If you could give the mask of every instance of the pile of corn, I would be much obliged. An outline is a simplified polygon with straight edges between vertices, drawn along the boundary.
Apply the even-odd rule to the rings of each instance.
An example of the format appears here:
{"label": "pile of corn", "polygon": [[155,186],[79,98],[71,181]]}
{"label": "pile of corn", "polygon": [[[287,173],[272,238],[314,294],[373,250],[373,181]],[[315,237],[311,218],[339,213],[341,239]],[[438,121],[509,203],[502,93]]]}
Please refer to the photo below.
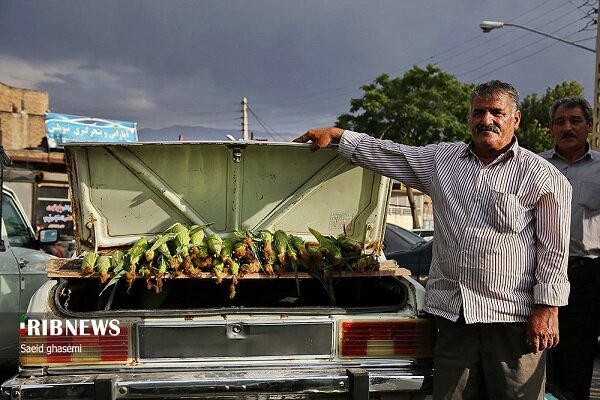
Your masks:
{"label": "pile of corn", "polygon": [[209,233],[205,230],[211,225],[187,227],[177,222],[150,242],[144,237],[140,238],[127,252],[115,251],[109,254],[98,254],[94,252],[88,252],[83,255],[81,270],[83,275],[99,274],[101,283],[107,283],[105,289],[124,278],[129,289],[136,277],[145,278],[148,288],[161,292],[164,278],[182,276],[197,277],[206,272],[213,273],[217,283],[221,283],[224,274],[231,274],[230,298],[235,297],[235,288],[238,281],[245,273],[263,273],[268,276],[277,276],[284,272],[294,272],[298,288],[298,271],[304,271],[321,280],[326,289],[331,285],[331,273],[345,270],[354,271],[377,270],[379,265],[375,256],[363,253],[363,244],[342,235],[336,238],[332,236],[324,236],[314,229],[308,228],[318,242],[306,242],[300,237],[286,234],[282,229],[272,232],[265,230],[254,232],[236,232],[234,240],[220,237],[217,233]]}

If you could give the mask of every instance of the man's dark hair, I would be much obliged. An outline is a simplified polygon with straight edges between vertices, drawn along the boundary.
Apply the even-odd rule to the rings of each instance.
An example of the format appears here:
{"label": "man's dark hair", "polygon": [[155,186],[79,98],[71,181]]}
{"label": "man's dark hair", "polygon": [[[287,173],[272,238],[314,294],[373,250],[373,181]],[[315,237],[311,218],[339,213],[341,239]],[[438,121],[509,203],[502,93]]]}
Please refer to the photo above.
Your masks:
{"label": "man's dark hair", "polygon": [[501,93],[508,95],[512,103],[513,107],[513,112],[518,111],[519,95],[518,91],[510,84],[497,80],[492,80],[487,82],[480,84],[472,91],[470,99],[472,105],[475,97],[486,98],[492,98]]}
{"label": "man's dark hair", "polygon": [[556,110],[560,107],[564,108],[569,109],[580,107],[584,115],[586,123],[591,124],[593,119],[592,108],[589,102],[585,98],[578,96],[570,96],[555,100],[550,109],[550,126],[553,126]]}

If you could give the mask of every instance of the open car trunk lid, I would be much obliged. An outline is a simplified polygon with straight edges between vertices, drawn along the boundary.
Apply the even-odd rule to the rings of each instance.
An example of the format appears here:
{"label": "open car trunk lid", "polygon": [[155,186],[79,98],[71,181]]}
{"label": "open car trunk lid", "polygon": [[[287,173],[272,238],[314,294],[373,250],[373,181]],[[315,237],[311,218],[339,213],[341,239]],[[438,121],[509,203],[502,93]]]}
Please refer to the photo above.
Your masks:
{"label": "open car trunk lid", "polygon": [[113,144],[72,144],[65,146],[65,150],[73,199],[77,245],[80,253],[84,250],[101,250],[131,245],[141,236],[151,238],[176,222],[201,225],[212,223],[211,229],[225,237],[237,230],[278,230],[314,240],[308,231],[308,226],[324,234],[336,236],[343,233],[378,253],[383,235],[390,184],[388,179],[365,169],[347,164],[338,155],[335,146],[312,153],[308,145],[258,142],[177,142],[173,143]]}

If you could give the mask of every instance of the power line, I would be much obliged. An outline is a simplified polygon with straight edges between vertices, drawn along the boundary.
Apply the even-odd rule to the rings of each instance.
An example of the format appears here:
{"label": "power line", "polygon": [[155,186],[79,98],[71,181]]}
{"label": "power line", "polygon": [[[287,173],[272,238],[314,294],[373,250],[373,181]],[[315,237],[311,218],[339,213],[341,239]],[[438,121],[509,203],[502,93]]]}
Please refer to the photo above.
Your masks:
{"label": "power line", "polygon": [[276,140],[275,135],[279,136],[281,142],[282,141],[286,141],[281,138],[284,138],[272,129],[272,128],[268,127],[267,123],[262,121],[250,107],[248,105],[248,110],[250,113],[263,128],[268,135],[274,140]]}
{"label": "power line", "polygon": [[[274,103],[278,105],[287,104],[291,102],[290,106],[294,106],[317,102],[320,102],[325,99],[330,99],[343,97],[356,91],[357,86],[372,82],[375,78],[368,79],[342,86],[336,88],[298,96],[269,101],[253,101],[253,104],[257,104],[266,105]],[[482,40],[482,35],[477,35],[466,40],[439,53],[422,59],[413,63],[408,63],[400,68],[394,69],[386,73],[391,74],[399,71],[403,71],[414,65],[422,65],[423,63],[432,61],[441,56],[461,47],[478,40]],[[294,103],[294,100],[306,98],[315,97],[325,93],[330,94],[334,92],[349,88],[350,87],[354,88],[350,91],[345,91],[325,98],[321,97],[316,100],[312,100]],[[564,8],[565,4],[561,2],[558,5],[530,19],[529,22],[534,21],[554,11]],[[434,65],[438,65],[444,61],[455,58],[465,53],[472,51],[478,51],[476,48],[470,47],[459,53],[433,63]],[[539,11],[540,7],[536,6],[521,14],[517,19],[534,11]],[[470,62],[468,60],[460,65]],[[551,2],[547,2],[546,5],[551,4]]]}

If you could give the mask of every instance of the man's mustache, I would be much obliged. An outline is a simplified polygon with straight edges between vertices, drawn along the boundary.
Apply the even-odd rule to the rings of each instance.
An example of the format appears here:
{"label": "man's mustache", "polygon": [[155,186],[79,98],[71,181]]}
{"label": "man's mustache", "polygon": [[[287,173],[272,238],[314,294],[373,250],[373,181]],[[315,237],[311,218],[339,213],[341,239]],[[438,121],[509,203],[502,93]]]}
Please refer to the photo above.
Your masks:
{"label": "man's mustache", "polygon": [[493,132],[497,134],[500,134],[500,128],[494,124],[487,125],[481,124],[479,124],[476,129],[476,133],[478,133],[478,134],[484,131],[489,131]]}
{"label": "man's mustache", "polygon": [[567,138],[572,138],[570,137],[577,138],[577,134],[575,132],[571,131],[565,131],[561,136],[562,139]]}

